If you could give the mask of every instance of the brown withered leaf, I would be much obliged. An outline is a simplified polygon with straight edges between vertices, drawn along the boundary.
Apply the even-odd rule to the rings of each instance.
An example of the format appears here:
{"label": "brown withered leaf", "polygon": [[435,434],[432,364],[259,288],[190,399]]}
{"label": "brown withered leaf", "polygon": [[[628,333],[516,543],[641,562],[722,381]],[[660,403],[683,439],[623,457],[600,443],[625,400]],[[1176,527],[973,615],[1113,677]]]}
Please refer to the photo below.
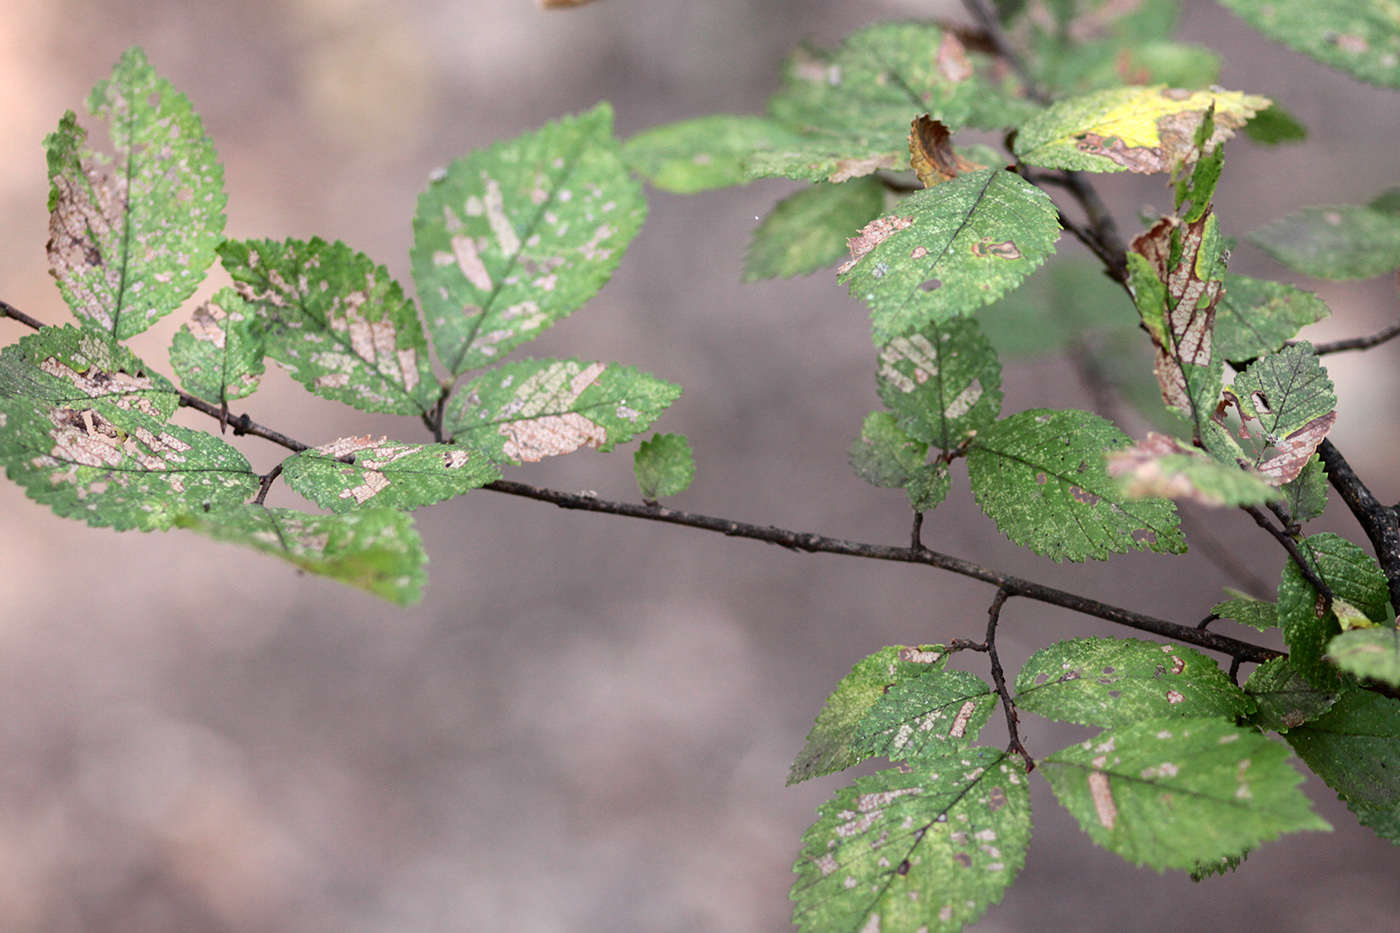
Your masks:
{"label": "brown withered leaf", "polygon": [[1259,472],[1267,477],[1269,482],[1275,485],[1281,485],[1297,478],[1320,444],[1326,437],[1336,419],[1336,410],[1314,419],[1287,436],[1275,440],[1273,445],[1278,453],[1257,465]]}
{"label": "brown withered leaf", "polygon": [[951,134],[947,126],[926,114],[914,119],[909,136],[910,164],[922,184],[927,188],[953,179],[964,173],[987,167],[966,159],[956,153],[951,144]]}
{"label": "brown withered leaf", "polygon": [[[1158,351],[1154,368],[1165,402],[1179,409],[1190,412],[1191,402],[1183,365],[1208,366],[1212,357],[1212,336],[1216,306],[1221,296],[1223,284],[1221,278],[1201,278],[1202,259],[1212,266],[1216,257],[1202,257],[1202,248],[1217,249],[1219,244],[1206,242],[1214,235],[1211,213],[1187,224],[1175,216],[1166,216],[1132,241],[1131,249],[1148,260],[1159,281],[1165,285],[1166,295],[1165,319],[1156,327],[1152,321],[1146,322]],[[1174,239],[1179,243],[1180,251],[1173,265],[1172,257]]]}

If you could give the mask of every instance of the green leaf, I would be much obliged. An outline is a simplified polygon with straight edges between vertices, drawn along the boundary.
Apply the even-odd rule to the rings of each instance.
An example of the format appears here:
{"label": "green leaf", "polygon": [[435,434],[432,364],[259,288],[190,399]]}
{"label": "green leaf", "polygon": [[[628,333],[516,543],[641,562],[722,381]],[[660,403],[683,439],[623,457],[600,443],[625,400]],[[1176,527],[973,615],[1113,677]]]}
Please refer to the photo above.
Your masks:
{"label": "green leaf", "polygon": [[[1278,614],[1293,665],[1312,684],[1320,689],[1335,690],[1339,682],[1335,671],[1324,659],[1325,648],[1342,630],[1335,609],[1322,613],[1323,605],[1316,590],[1303,576],[1291,559],[1284,567],[1278,591]],[[1311,567],[1337,598],[1358,609],[1372,622],[1386,622],[1389,593],[1386,578],[1374,560],[1354,544],[1330,532],[1311,536],[1298,543],[1298,548]]]}
{"label": "green leaf", "polygon": [[313,393],[362,410],[424,416],[436,405],[440,390],[431,368],[426,341],[416,308],[384,267],[340,242],[330,243],[315,237],[309,241],[227,241],[218,248],[225,267],[236,282],[239,294],[260,312],[267,353]]}
{"label": "green leaf", "polygon": [[256,390],[265,367],[265,338],[255,311],[231,288],[223,288],[210,300],[195,310],[190,321],[175,334],[170,351],[170,361],[186,391],[217,406],[247,396]]}
{"label": "green leaf", "polygon": [[1288,764],[1286,746],[1221,719],[1150,719],[1114,729],[1041,760],[1041,768],[1060,801],[1095,842],[1133,863],[1157,869],[1192,869],[1199,863],[1233,856],[1286,832],[1329,829],[1328,823],[1310,811],[1310,802],[1296,787],[1304,778]]}
{"label": "green leaf", "polygon": [[783,147],[802,140],[801,135],[775,120],[763,117],[716,114],[657,126],[632,136],[621,147],[620,154],[625,163],[658,189],[681,194],[691,194],[713,189],[747,184],[751,179],[743,167],[744,160],[754,153]]}
{"label": "green leaf", "polygon": [[500,471],[483,453],[459,446],[440,444],[416,444],[367,437],[348,437],[290,456],[283,461],[283,478],[291,488],[331,512],[349,512],[369,506],[410,510],[465,493],[500,478]]}
{"label": "green leaf", "polygon": [[1216,89],[1191,92],[1159,85],[1119,87],[1058,101],[1048,109],[1027,121],[1016,135],[1015,150],[1025,163],[1047,168],[1104,172],[1129,171],[1143,173],[1171,171],[1179,162],[1195,158],[1194,134],[1207,111],[1214,106],[1216,128],[1207,146],[1211,150],[1227,139],[1258,111],[1270,106],[1266,98]]}
{"label": "green leaf", "polygon": [[677,434],[656,434],[650,439],[641,443],[634,457],[634,469],[639,488],[645,501],[654,501],[660,498],[679,494],[689,487],[696,471],[690,443],[685,436]]}
{"label": "green leaf", "polygon": [[1106,559],[1109,554],[1141,550],[1180,552],[1186,548],[1172,503],[1161,499],[1133,499],[1124,495],[1106,471],[1105,452],[1126,446],[1129,440],[1104,419],[1085,411],[1033,409],[1004,418],[977,434],[966,458],[973,491],[982,509],[1012,541],[1054,560]]}
{"label": "green leaf", "polygon": [[842,141],[823,136],[804,136],[782,149],[755,153],[744,161],[745,174],[751,178],[779,177],[807,181],[840,184],[868,177],[879,171],[899,170],[907,166],[907,155],[896,149],[880,150],[868,155],[866,145],[858,141]]}
{"label": "green leaf", "polygon": [[1253,598],[1246,595],[1240,594],[1230,600],[1219,603],[1212,607],[1211,613],[1220,618],[1233,620],[1261,631],[1278,627],[1277,608],[1274,603]]}
{"label": "green leaf", "polygon": [[997,355],[972,318],[964,318],[940,324],[932,322],[906,336],[898,337],[881,346],[877,379],[878,395],[895,414],[900,427],[911,437],[951,451],[977,431],[991,424],[1000,413],[1002,394],[1000,390],[1001,370]]}
{"label": "green leaf", "polygon": [[882,212],[885,201],[885,189],[877,178],[861,178],[841,184],[817,184],[779,202],[758,227],[749,246],[743,280],[749,282],[765,279],[807,274],[834,263],[847,254],[847,240]]}
{"label": "green leaf", "polygon": [[1237,855],[1225,856],[1219,859],[1206,862],[1200,862],[1190,870],[1191,881],[1198,883],[1206,878],[1214,876],[1224,876],[1227,872],[1232,873],[1247,859],[1248,849]]}
{"label": "green leaf", "polygon": [[1309,207],[1285,216],[1253,231],[1247,236],[1250,242],[1290,269],[1313,277],[1332,280],[1362,279],[1382,275],[1400,268],[1400,215],[1373,207],[1344,205]]}
{"label": "green leaf", "polygon": [[1279,498],[1279,492],[1255,472],[1215,460],[1202,451],[1165,435],[1150,431],[1147,438],[1124,450],[1116,451],[1108,457],[1108,471],[1125,495],[1135,498],[1151,496],[1190,500],[1212,507],[1258,505]]}
{"label": "green leaf", "polygon": [[1244,127],[1245,135],[1254,143],[1271,147],[1285,144],[1303,142],[1309,137],[1306,126],[1293,115],[1274,104],[1270,108],[1255,115]]}
{"label": "green leaf", "polygon": [[142,411],[139,399],[128,408],[101,398],[58,405],[24,397],[0,400],[0,457],[11,480],[22,486],[30,497],[63,517],[80,518],[93,526],[108,526],[120,530],[165,530],[184,512],[231,508],[258,492],[259,480],[239,451],[210,434],[177,426]]}
{"label": "green leaf", "polygon": [[1396,844],[1400,844],[1400,807],[1385,809],[1372,809],[1352,805],[1351,808],[1361,824],[1371,829],[1380,837],[1387,839]]}
{"label": "green leaf", "polygon": [[909,475],[904,485],[914,511],[923,512],[932,510],[944,500],[950,490],[950,475],[947,463],[940,460],[917,468]]}
{"label": "green leaf", "polygon": [[1268,37],[1358,79],[1383,86],[1400,88],[1400,36],[1394,6],[1383,0],[1222,0],[1225,6]]}
{"label": "green leaf", "polygon": [[457,443],[485,451],[493,460],[513,462],[533,461],[570,452],[586,445],[605,452],[645,430],[681,393],[680,387],[625,366],[576,360],[524,360],[508,363],[474,379],[450,399],[444,424]]}
{"label": "green leaf", "polygon": [[783,70],[783,89],[769,101],[769,112],[778,120],[810,134],[830,137],[851,156],[906,152],[905,135],[912,120],[924,112],[955,130],[967,125],[988,129],[1016,125],[1037,108],[1003,89],[1000,81],[992,77],[992,62],[980,54],[969,53],[955,35],[929,23],[878,23],[849,35],[837,50],[802,47],[788,59]]}
{"label": "green leaf", "polygon": [[456,375],[498,361],[513,348],[532,339],[588,301],[611,276],[646,215],[640,186],[627,170],[612,132],[612,110],[602,103],[591,111],[548,124],[539,130],[457,159],[420,196],[414,220],[413,275],[437,356]]}
{"label": "green leaf", "polygon": [[1045,194],[1013,172],[986,168],[911,194],[892,212],[868,224],[851,243],[851,259],[840,269],[844,283],[871,308],[876,343],[881,344],[926,324],[968,314],[1014,288],[1052,253],[1060,230],[1057,209]]}
{"label": "green leaf", "polygon": [[92,152],[86,145],[86,133],[70,110],[45,142],[48,155],[50,230],[48,261],[66,302],[80,321],[123,340],[143,331],[187,299],[204,278],[225,225],[222,170],[213,147],[188,99],[155,73],[139,48],[126,51],[108,79],[98,82],[88,100],[89,112],[106,122],[116,158]]}
{"label": "green leaf", "polygon": [[1344,693],[1326,713],[1310,722],[1291,729],[1285,737],[1309,768],[1354,808],[1393,810],[1400,806],[1400,702],[1367,690],[1354,689]]}
{"label": "green leaf", "polygon": [[905,487],[926,464],[928,445],[912,438],[900,428],[894,415],[888,412],[872,412],[864,421],[861,433],[849,450],[849,459],[857,475],[874,485],[884,487]]}
{"label": "green leaf", "polygon": [[88,328],[46,327],[0,350],[0,398],[29,399],[80,410],[98,399],[125,410],[139,411],[156,419],[167,420],[179,406],[177,389],[160,374],[149,371],[138,357],[105,333]]}
{"label": "green leaf", "polygon": [[861,754],[854,745],[858,728],[887,690],[932,671],[941,671],[946,665],[948,654],[942,646],[905,647],[894,646],[885,648],[856,663],[828,698],[791,769],[787,781],[789,786],[812,778],[848,768],[873,753]]}
{"label": "green leaf", "polygon": [[[1102,265],[1063,252],[1046,264],[1045,268],[1018,288],[977,312],[977,322],[1002,357],[1010,355],[1037,357],[1063,352],[1086,340],[1108,340],[1114,349],[1140,343],[1141,331],[1138,318],[1120,286],[1103,274]],[[1100,358],[1101,364],[1112,361]]]}
{"label": "green leaf", "polygon": [[1056,720],[1103,727],[1126,725],[1154,717],[1221,717],[1230,721],[1253,712],[1256,705],[1237,687],[1216,663],[1193,649],[1132,639],[1082,638],[1062,641],[1036,652],[1023,666],[1016,679],[1016,707]]}
{"label": "green leaf", "polygon": [[311,515],[295,511],[250,504],[225,510],[186,513],[177,517],[176,524],[221,541],[247,546],[281,558],[306,571],[344,583],[400,605],[409,605],[421,600],[427,557],[410,515],[394,509],[374,508],[336,515]]}
{"label": "green leaf", "polygon": [[1258,710],[1251,720],[1262,728],[1285,733],[1321,716],[1337,702],[1340,692],[1319,690],[1308,682],[1286,656],[1269,660],[1255,669],[1242,687],[1256,702]]}
{"label": "green leaf", "polygon": [[1312,293],[1287,284],[1227,273],[1223,293],[1216,307],[1214,337],[1216,353],[1225,360],[1246,361],[1281,349],[1286,341],[1296,336],[1300,328],[1330,317],[1330,309]]}
{"label": "green leaf", "polygon": [[1281,487],[1289,514],[1295,522],[1303,523],[1321,516],[1325,510],[1328,494],[1328,479],[1326,471],[1319,456],[1315,454],[1295,479]]}
{"label": "green leaf", "polygon": [[1387,625],[1345,631],[1330,642],[1325,656],[1342,670],[1355,676],[1387,684],[1393,687],[1400,686],[1400,632],[1395,627]]}
{"label": "green leaf", "polygon": [[859,779],[820,808],[818,820],[803,835],[803,848],[794,869],[798,876],[792,890],[794,924],[804,933],[918,933],[956,933],[998,901],[1024,863],[1031,827],[1029,788],[1020,761],[997,749],[977,748],[928,759],[908,773],[892,769]]}
{"label": "green leaf", "polygon": [[982,679],[970,673],[934,668],[913,679],[904,681],[889,688],[861,719],[851,743],[852,750],[861,759],[873,756],[884,756],[892,760],[916,760],[943,755],[951,748],[964,748],[973,742],[995,708],[998,697]]}

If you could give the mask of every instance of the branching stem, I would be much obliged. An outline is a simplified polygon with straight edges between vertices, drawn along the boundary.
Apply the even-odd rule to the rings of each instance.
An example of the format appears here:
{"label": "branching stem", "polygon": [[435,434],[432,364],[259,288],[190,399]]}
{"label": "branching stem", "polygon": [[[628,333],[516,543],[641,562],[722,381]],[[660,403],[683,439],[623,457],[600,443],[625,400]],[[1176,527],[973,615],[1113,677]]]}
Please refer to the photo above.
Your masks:
{"label": "branching stem", "polygon": [[1012,594],[1004,586],[998,590],[988,611],[989,617],[985,643],[995,690],[999,695],[1006,718],[1009,737],[1008,752],[1019,754],[1025,762],[1027,773],[1034,769],[1035,762],[1023,745],[1019,736],[1017,711],[1006,682],[1004,672],[1000,663],[995,641],[996,630],[1001,609]]}
{"label": "branching stem", "polygon": [[1256,506],[1242,506],[1243,510],[1253,518],[1259,526],[1265,530],[1283,546],[1307,582],[1330,603],[1333,598],[1333,594],[1329,587],[1315,572],[1301,553],[1291,535],[1275,526],[1266,514]]}

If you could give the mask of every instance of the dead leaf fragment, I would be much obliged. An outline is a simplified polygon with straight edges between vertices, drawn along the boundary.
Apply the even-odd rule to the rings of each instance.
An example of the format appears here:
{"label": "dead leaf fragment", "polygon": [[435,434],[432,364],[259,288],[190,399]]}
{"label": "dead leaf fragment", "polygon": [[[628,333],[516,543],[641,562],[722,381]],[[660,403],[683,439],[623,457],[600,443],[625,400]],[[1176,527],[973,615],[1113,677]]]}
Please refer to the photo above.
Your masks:
{"label": "dead leaf fragment", "polygon": [[987,167],[958,156],[951,144],[951,134],[947,126],[926,114],[914,119],[909,136],[910,164],[920,181],[927,188],[955,178],[962,174]]}
{"label": "dead leaf fragment", "polygon": [[1273,444],[1278,453],[1258,465],[1259,471],[1271,485],[1281,485],[1296,479],[1306,465],[1321,442],[1325,439],[1338,415],[1335,410],[1313,420],[1285,437],[1276,439]]}
{"label": "dead leaf fragment", "polygon": [[[1149,260],[1157,277],[1166,287],[1165,331],[1161,332],[1147,324],[1158,350],[1155,370],[1164,399],[1170,405],[1184,411],[1192,410],[1184,365],[1207,366],[1211,361],[1213,328],[1216,308],[1223,289],[1222,279],[1201,279],[1198,263],[1210,216],[1208,212],[1194,223],[1183,223],[1174,216],[1163,217],[1147,231],[1134,238],[1130,249]],[[1180,250],[1173,265],[1172,258],[1174,239]]]}

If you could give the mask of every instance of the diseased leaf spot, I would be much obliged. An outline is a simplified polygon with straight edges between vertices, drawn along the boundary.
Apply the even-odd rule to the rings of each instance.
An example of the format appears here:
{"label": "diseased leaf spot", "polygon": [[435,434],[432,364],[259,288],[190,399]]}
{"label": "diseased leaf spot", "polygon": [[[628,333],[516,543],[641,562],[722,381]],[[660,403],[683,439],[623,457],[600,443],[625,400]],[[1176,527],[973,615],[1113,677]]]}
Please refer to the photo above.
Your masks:
{"label": "diseased leaf spot", "polygon": [[[1088,783],[1097,818],[1102,826],[1108,831],[1112,831],[1116,825],[1117,809],[1112,795],[1109,776],[1102,771],[1094,770],[1088,774]],[[1096,766],[1102,765],[1106,759],[1102,757],[1095,759]]]}
{"label": "diseased leaf spot", "polygon": [[1012,240],[995,241],[990,237],[985,236],[971,246],[971,251],[974,256],[981,258],[996,258],[1012,260],[1022,258],[1022,254]]}

